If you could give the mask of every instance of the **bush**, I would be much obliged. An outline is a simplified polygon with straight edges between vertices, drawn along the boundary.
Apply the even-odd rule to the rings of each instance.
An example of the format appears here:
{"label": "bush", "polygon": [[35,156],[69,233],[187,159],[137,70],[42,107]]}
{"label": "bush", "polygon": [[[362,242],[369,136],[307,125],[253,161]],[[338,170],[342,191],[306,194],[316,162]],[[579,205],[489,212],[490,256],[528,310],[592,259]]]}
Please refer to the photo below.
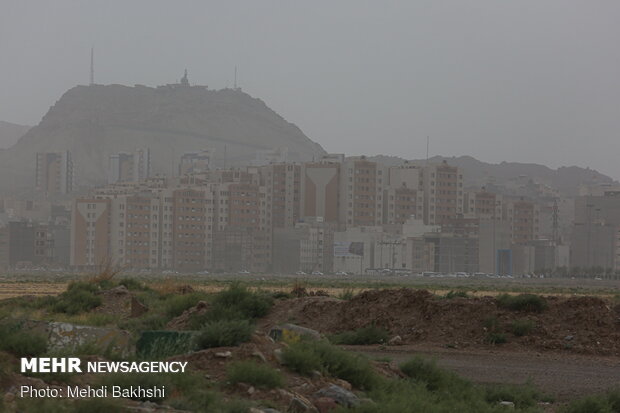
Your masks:
{"label": "bush", "polygon": [[401,371],[415,382],[423,383],[429,391],[445,390],[456,383],[460,385],[466,382],[453,373],[443,370],[437,367],[435,360],[426,360],[419,356],[417,356],[400,365]]}
{"label": "bush", "polygon": [[507,342],[507,339],[505,334],[500,332],[494,331],[488,333],[484,340],[485,342],[486,343],[495,345],[496,344],[502,344]]}
{"label": "bush", "polygon": [[197,348],[202,349],[214,347],[235,346],[245,342],[249,341],[254,330],[254,326],[247,320],[222,320],[220,321],[215,321],[205,324],[201,331],[197,334],[195,340]]}
{"label": "bush", "polygon": [[172,318],[176,317],[180,315],[185,311],[194,306],[200,301],[204,300],[208,297],[205,293],[199,292],[193,292],[188,294],[178,295],[169,296],[166,300],[164,305],[165,309],[165,313],[168,318]]}
{"label": "bush", "polygon": [[144,291],[149,290],[149,289],[146,285],[139,281],[134,278],[124,278],[120,280],[118,284],[121,285],[125,286],[128,290],[135,291]]}
{"label": "bush", "polygon": [[389,337],[387,331],[371,324],[370,326],[364,327],[354,331],[348,331],[337,334],[330,337],[330,341],[335,344],[358,345],[386,343]]}
{"label": "bush", "polygon": [[549,397],[544,395],[531,384],[529,383],[523,385],[490,385],[485,388],[485,398],[487,402],[494,404],[503,401],[509,401],[515,404],[516,409],[524,409],[533,407],[537,405],[539,401],[550,401]]}
{"label": "bush", "polygon": [[47,340],[44,335],[30,331],[22,329],[21,325],[17,323],[8,323],[0,326],[0,350],[11,353],[18,357],[33,357],[41,355],[47,351]]}
{"label": "bush", "polygon": [[314,370],[318,370],[349,382],[354,386],[361,389],[370,389],[375,387],[380,384],[381,380],[372,368],[368,360],[359,355],[352,354],[323,341],[301,341],[284,349],[283,358],[286,366],[291,370],[303,374],[308,375]]}
{"label": "bush", "polygon": [[511,323],[510,328],[513,334],[519,337],[524,336],[530,333],[535,327],[535,322],[531,320],[527,319],[519,319],[521,320],[516,320]]}
{"label": "bush", "polygon": [[355,295],[354,290],[350,288],[347,288],[342,291],[342,292],[338,294],[338,298],[342,300],[351,300]]}
{"label": "bush", "polygon": [[262,317],[266,315],[273,304],[273,298],[267,293],[249,291],[247,288],[238,283],[232,283],[228,289],[222,291],[216,295],[213,301],[211,311],[211,320],[218,320],[239,318],[242,319],[254,319]]}
{"label": "bush", "polygon": [[461,298],[469,298],[468,294],[464,291],[456,291],[450,290],[445,296],[444,298],[446,299]]}
{"label": "bush", "polygon": [[283,378],[280,372],[267,365],[248,361],[233,362],[228,369],[227,377],[229,382],[233,384],[240,383],[240,382],[249,384],[257,387],[270,389],[275,388],[282,387],[284,382]]}
{"label": "bush", "polygon": [[98,398],[89,399],[79,400],[75,401],[74,408],[71,412],[78,413],[107,413],[115,411],[121,411],[122,407],[121,403],[115,399]]}
{"label": "bush", "polygon": [[72,282],[69,285],[67,290],[58,296],[52,305],[52,311],[72,315],[89,311],[101,305],[102,301],[101,297],[97,295],[98,289],[97,285],[86,282]]}
{"label": "bush", "polygon": [[515,296],[503,294],[497,297],[497,302],[499,307],[508,309],[514,311],[537,312],[542,312],[548,308],[548,303],[543,297],[532,294],[522,294]]}
{"label": "bush", "polygon": [[572,402],[560,411],[564,413],[616,413],[620,412],[620,389],[616,389],[609,391],[603,395],[589,396]]}

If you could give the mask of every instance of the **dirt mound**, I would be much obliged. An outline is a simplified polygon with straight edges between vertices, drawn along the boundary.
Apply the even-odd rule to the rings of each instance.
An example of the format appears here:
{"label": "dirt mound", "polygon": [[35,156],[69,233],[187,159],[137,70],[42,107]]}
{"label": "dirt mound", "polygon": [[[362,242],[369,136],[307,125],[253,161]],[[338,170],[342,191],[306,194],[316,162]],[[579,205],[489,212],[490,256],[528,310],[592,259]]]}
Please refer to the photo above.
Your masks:
{"label": "dirt mound", "polygon": [[[490,336],[496,334],[502,335],[508,340],[506,347],[522,347],[540,350],[560,350],[587,354],[620,355],[620,313],[607,302],[597,297],[547,297],[548,309],[540,313],[508,310],[500,307],[494,297],[455,298],[447,299],[435,296],[427,290],[399,289],[365,291],[348,301],[315,297],[306,297],[279,302],[263,324],[275,325],[279,322],[294,322],[328,334],[357,329],[373,324],[389,331],[393,335],[400,335],[405,343],[417,343],[422,342],[451,347],[489,347]],[[514,333],[519,322],[532,325],[522,336]]]}
{"label": "dirt mound", "polygon": [[94,310],[95,312],[105,314],[117,315],[123,318],[139,317],[148,311],[148,308],[139,301],[125,286],[122,285],[111,289],[102,291],[99,295],[102,299],[102,304]]}
{"label": "dirt mound", "polygon": [[172,319],[166,326],[167,329],[174,330],[185,330],[189,328],[189,325],[192,318],[197,316],[204,315],[209,309],[209,304],[204,301],[199,301],[195,306],[190,308],[186,310],[179,316]]}

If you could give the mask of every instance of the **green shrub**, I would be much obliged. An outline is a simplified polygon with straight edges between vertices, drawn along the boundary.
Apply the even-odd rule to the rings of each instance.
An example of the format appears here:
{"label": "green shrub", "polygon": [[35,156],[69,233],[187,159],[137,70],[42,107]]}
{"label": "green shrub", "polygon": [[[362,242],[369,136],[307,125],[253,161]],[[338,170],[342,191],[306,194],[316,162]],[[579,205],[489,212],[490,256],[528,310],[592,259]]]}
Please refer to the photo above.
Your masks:
{"label": "green shrub", "polygon": [[358,345],[386,343],[389,337],[387,330],[371,325],[352,331],[348,331],[337,334],[330,337],[330,341],[335,344]]}
{"label": "green shrub", "polygon": [[181,335],[174,338],[161,337],[153,341],[146,350],[140,352],[136,354],[140,359],[149,360],[161,360],[176,355],[185,354],[193,350],[195,347],[194,338],[190,335]]}
{"label": "green shrub", "polygon": [[468,294],[464,291],[458,290],[460,291],[456,291],[450,290],[445,296],[444,298],[446,299],[461,298],[469,298]]}
{"label": "green shrub", "polygon": [[620,412],[620,389],[609,390],[606,394],[589,396],[572,402],[561,411],[561,413],[616,413]]}
{"label": "green shrub", "polygon": [[511,323],[510,329],[514,335],[519,337],[524,336],[530,333],[535,327],[535,322],[531,320],[527,319],[519,319],[521,320],[516,320]]}
{"label": "green shrub", "polygon": [[202,292],[192,292],[192,293],[180,295],[175,295],[169,296],[166,300],[164,305],[165,313],[168,318],[172,318],[176,317],[180,315],[185,311],[194,306],[199,302],[207,299],[207,294]]}
{"label": "green shrub", "polygon": [[350,382],[354,386],[361,389],[370,389],[375,387],[380,384],[381,380],[372,368],[368,360],[361,356],[348,352],[323,341],[302,341],[291,345],[283,350],[283,360],[288,368],[301,374],[308,374],[315,369]]}
{"label": "green shrub", "polygon": [[312,346],[308,343],[297,343],[285,348],[282,355],[284,363],[289,369],[300,374],[308,376],[314,371],[321,371],[323,368],[323,362],[321,356],[313,350]]}
{"label": "green shrub", "polygon": [[247,319],[255,319],[265,316],[269,311],[273,303],[273,298],[267,293],[250,291],[244,286],[238,283],[232,283],[228,289],[222,291],[215,296],[210,311],[212,320],[232,319],[236,318]]}
{"label": "green shrub", "polygon": [[509,401],[514,403],[516,409],[524,409],[533,407],[537,405],[539,401],[548,401],[552,400],[548,396],[544,395],[530,383],[522,385],[490,385],[485,388],[485,400],[493,405],[502,401]]}
{"label": "green shrub", "polygon": [[499,307],[514,311],[537,312],[542,312],[548,308],[548,304],[545,298],[532,294],[522,294],[514,296],[507,294],[503,294],[497,297],[497,302]]}
{"label": "green shrub", "polygon": [[436,364],[436,361],[431,359],[429,360],[417,356],[400,365],[400,368],[402,372],[415,382],[423,383],[429,391],[445,390],[456,383],[460,385],[464,384],[465,382],[453,373],[439,368]]}
{"label": "green shrub", "polygon": [[8,352],[18,357],[33,357],[41,355],[47,351],[47,340],[45,336],[39,333],[33,332],[22,328],[20,324],[15,322],[11,322],[0,325],[0,350]]}
{"label": "green shrub", "polygon": [[197,348],[202,349],[214,347],[235,346],[245,342],[249,341],[254,330],[254,326],[247,320],[222,320],[207,323],[196,336],[195,340]]}
{"label": "green shrub", "polygon": [[340,293],[339,293],[337,297],[342,300],[351,300],[355,295],[354,290],[350,288],[346,288]]}
{"label": "green shrub", "polygon": [[146,291],[150,289],[143,283],[134,278],[122,278],[117,284],[125,286],[128,290],[135,291]]}
{"label": "green shrub", "polygon": [[494,331],[490,331],[486,336],[484,340],[485,342],[486,343],[495,345],[496,344],[502,344],[507,342],[507,339],[505,334],[500,332]]}
{"label": "green shrub", "polygon": [[230,383],[234,384],[242,382],[258,387],[268,389],[282,387],[285,382],[281,373],[266,364],[259,364],[255,362],[247,361],[233,362],[228,369],[227,378]]}
{"label": "green shrub", "polygon": [[165,318],[161,314],[153,313],[148,313],[138,318],[132,318],[119,322],[118,326],[122,329],[129,330],[133,332],[140,332],[152,330],[158,330],[163,328],[165,324]]}
{"label": "green shrub", "polygon": [[52,305],[52,311],[72,315],[89,311],[101,305],[102,301],[101,297],[97,295],[99,289],[98,286],[92,283],[84,282],[71,282],[68,287],[67,290],[58,296]]}

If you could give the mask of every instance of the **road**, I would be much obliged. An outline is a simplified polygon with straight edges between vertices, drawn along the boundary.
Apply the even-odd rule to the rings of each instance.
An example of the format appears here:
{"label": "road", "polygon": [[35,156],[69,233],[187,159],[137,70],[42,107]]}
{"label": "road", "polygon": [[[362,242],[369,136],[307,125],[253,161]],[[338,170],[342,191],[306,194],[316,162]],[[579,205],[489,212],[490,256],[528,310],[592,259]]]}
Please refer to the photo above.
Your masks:
{"label": "road", "polygon": [[398,363],[402,362],[417,354],[435,358],[439,365],[477,383],[495,383],[518,384],[531,380],[537,387],[561,400],[568,400],[620,386],[620,358],[612,357],[585,356],[557,353],[550,353],[448,349],[412,346],[389,347],[383,350],[375,346],[346,346],[347,349],[361,352],[374,358],[387,357]]}

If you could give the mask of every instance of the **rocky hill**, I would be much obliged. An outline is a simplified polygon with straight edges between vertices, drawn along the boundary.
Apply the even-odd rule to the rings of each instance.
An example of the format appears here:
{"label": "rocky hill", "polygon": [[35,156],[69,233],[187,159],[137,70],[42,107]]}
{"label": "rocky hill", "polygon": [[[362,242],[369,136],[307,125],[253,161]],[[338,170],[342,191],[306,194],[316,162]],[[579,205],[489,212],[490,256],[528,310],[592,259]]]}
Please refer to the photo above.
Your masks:
{"label": "rocky hill", "polygon": [[[494,164],[480,161],[470,156],[450,157],[435,156],[429,159],[429,162],[438,163],[446,160],[449,164],[464,169],[465,187],[481,187],[487,185],[491,185],[508,188],[530,180],[546,185],[557,190],[565,196],[576,196],[580,185],[585,185],[607,183],[613,183],[613,179],[592,169],[573,166],[552,169],[543,165],[531,163],[505,162]],[[402,158],[381,155],[370,158],[390,165],[398,165],[404,162]],[[423,165],[426,160],[412,160],[411,162]]]}
{"label": "rocky hill", "polygon": [[169,174],[175,169],[182,153],[208,148],[215,149],[216,164],[241,165],[255,159],[256,151],[281,147],[288,148],[289,159],[294,161],[309,160],[325,153],[321,146],[307,138],[300,129],[280,116],[259,99],[254,98],[239,90],[227,89],[215,91],[198,86],[170,85],[154,88],[137,85],[133,87],[118,85],[76,86],[65,93],[50,109],[38,125],[32,128],[12,148],[0,152],[0,190],[33,187],[34,181],[36,152],[71,150],[75,166],[76,184],[89,185],[104,183],[110,154],[145,147],[150,147],[153,173]]}
{"label": "rocky hill", "polygon": [[30,128],[30,126],[21,125],[3,121],[0,120],[0,149],[5,149],[10,147],[16,143],[20,137],[24,135]]}

